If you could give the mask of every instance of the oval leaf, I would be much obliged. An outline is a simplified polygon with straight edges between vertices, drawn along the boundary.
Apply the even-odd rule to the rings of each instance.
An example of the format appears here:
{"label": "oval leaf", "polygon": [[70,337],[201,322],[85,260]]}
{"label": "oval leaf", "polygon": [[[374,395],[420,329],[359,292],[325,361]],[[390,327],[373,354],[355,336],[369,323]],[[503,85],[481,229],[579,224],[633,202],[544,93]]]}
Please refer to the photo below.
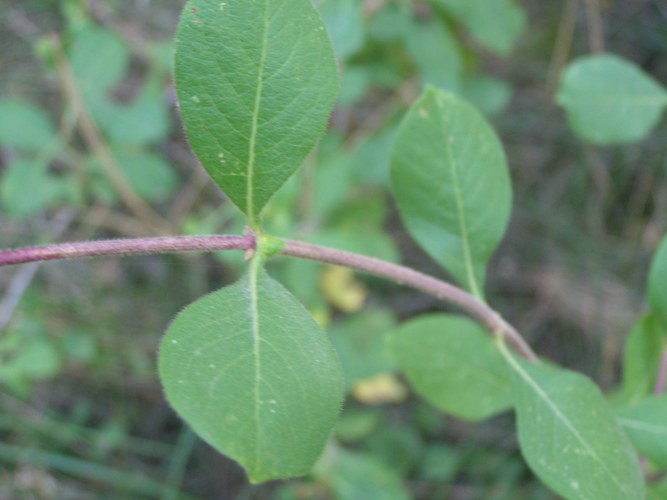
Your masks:
{"label": "oval leaf", "polygon": [[508,371],[492,340],[477,324],[466,318],[439,314],[423,316],[405,323],[391,337],[391,346],[396,359],[411,385],[419,395],[446,413],[468,420],[482,420],[509,408],[512,402],[512,390]]}
{"label": "oval leaf", "polygon": [[341,370],[334,351],[326,336],[299,302],[254,261],[248,273],[237,283],[200,299],[183,310],[172,323],[162,341],[159,356],[159,373],[168,401],[197,434],[218,450],[239,462],[254,482],[300,475],[308,471],[321,453],[340,410],[343,396]]}
{"label": "oval leaf", "polygon": [[481,114],[465,101],[451,94],[429,87],[411,109],[400,127],[392,155],[392,184],[401,214],[410,233],[431,256],[449,271],[476,296],[481,297],[487,261],[502,238],[509,219],[511,207],[511,186],[504,152],[496,135]]}
{"label": "oval leaf", "polygon": [[435,18],[421,22],[414,21],[410,23],[405,35],[405,46],[412,58],[424,83],[454,92],[458,92],[461,83],[463,70],[463,60],[461,48],[455,37],[444,23],[440,23]]}
{"label": "oval leaf", "polygon": [[648,298],[651,309],[656,313],[663,325],[667,325],[667,235],[662,240],[653,258],[649,274],[648,285]]}
{"label": "oval leaf", "polygon": [[520,447],[523,455],[532,470],[553,490],[568,499],[597,498],[625,500],[632,498],[645,498],[644,483],[637,455],[597,387],[587,378],[578,374],[540,364],[532,364],[516,358],[501,346],[511,371]]}
{"label": "oval leaf", "polygon": [[619,395],[621,401],[628,403],[635,402],[643,399],[652,393],[659,364],[662,347],[665,341],[665,335],[658,316],[647,312],[636,322],[627,338],[624,349],[622,389]]}
{"label": "oval leaf", "polygon": [[487,49],[497,54],[506,56],[511,52],[527,25],[527,16],[522,7],[512,0],[431,0],[432,3],[441,5],[459,22],[464,25],[474,38]]}
{"label": "oval leaf", "polygon": [[558,103],[565,108],[570,125],[575,132],[588,141],[602,145],[631,142],[645,137],[658,121],[667,103],[667,91],[658,83],[633,64],[613,55],[595,55],[580,58],[569,65],[563,73],[556,99]]}
{"label": "oval leaf", "polygon": [[617,412],[619,422],[637,447],[641,454],[663,468],[667,469],[667,394],[648,398],[634,405],[622,409]]}
{"label": "oval leaf", "polygon": [[56,146],[59,142],[55,127],[50,117],[41,109],[25,101],[10,99],[1,99],[0,104],[0,145],[15,148],[38,152],[42,152]]}
{"label": "oval leaf", "polygon": [[256,227],[261,210],[282,184],[294,173],[323,131],[334,100],[337,87],[337,74],[332,50],[321,19],[308,0],[240,0],[212,1],[190,0],[184,9],[177,37],[175,67],[176,88],[186,132],[191,145],[206,170],[227,195],[249,218],[251,226]]}

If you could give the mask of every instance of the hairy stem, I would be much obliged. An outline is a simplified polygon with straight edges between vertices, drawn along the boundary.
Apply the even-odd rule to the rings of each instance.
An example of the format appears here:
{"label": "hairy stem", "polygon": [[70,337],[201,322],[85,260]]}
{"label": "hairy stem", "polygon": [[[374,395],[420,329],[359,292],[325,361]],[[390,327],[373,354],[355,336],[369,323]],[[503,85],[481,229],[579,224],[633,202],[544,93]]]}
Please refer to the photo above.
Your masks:
{"label": "hairy stem", "polygon": [[58,244],[0,251],[0,267],[37,261],[60,260],[88,257],[122,255],[171,253],[195,251],[240,250],[249,250],[255,248],[255,238],[251,236],[169,236],[165,237],[126,239],[106,240]]}
{"label": "hairy stem", "polygon": [[538,358],[516,330],[510,325],[496,312],[484,303],[465,291],[453,285],[412,269],[385,261],[357,254],[291,240],[283,240],[285,244],[282,254],[343,266],[354,269],[384,278],[417,289],[461,308],[487,328],[492,334],[503,336],[507,342],[518,354],[531,361],[537,361]]}
{"label": "hairy stem", "polygon": [[[495,336],[502,336],[518,354],[534,363],[538,358],[516,330],[496,312],[484,303],[460,288],[409,268],[381,260],[353,253],[291,240],[282,240],[284,245],[280,253],[290,256],[343,266],[387,279],[422,291],[460,308],[482,324]],[[185,236],[108,240],[59,244],[0,251],[0,267],[30,262],[100,256],[227,250],[233,249],[250,251],[256,249],[256,240],[253,234],[242,236]]]}

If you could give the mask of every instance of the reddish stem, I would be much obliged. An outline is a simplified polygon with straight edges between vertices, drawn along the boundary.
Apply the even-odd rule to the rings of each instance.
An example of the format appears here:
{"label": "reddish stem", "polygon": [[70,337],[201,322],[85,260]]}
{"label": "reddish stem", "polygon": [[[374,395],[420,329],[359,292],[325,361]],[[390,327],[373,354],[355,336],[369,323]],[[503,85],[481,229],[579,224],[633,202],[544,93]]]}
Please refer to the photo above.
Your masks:
{"label": "reddish stem", "polygon": [[510,325],[496,312],[487,305],[472,295],[457,287],[412,269],[385,261],[357,254],[291,240],[283,240],[285,244],[282,254],[343,266],[385,278],[400,284],[404,284],[434,296],[439,299],[458,306],[482,324],[494,335],[502,335],[515,351],[523,357],[534,362],[538,360],[537,356],[514,328]]}
{"label": "reddish stem", "polygon": [[[481,323],[495,336],[502,336],[515,351],[523,357],[534,362],[538,360],[537,356],[514,328],[485,303],[459,288],[412,269],[377,259],[335,249],[288,240],[284,240],[283,254],[347,267],[385,278],[395,282],[413,287],[459,307]],[[242,236],[179,236],[148,238],[108,240],[58,244],[12,250],[0,251],[0,267],[30,262],[112,255],[150,254],[174,252],[226,250],[230,249],[251,250],[256,248],[256,240],[253,234]]]}
{"label": "reddish stem", "polygon": [[88,257],[116,255],[149,254],[196,251],[206,252],[210,251],[234,249],[247,250],[255,248],[255,240],[253,236],[171,236],[167,237],[129,239],[104,240],[96,241],[58,244],[24,248],[13,250],[0,251],[0,267],[38,261],[58,260]]}

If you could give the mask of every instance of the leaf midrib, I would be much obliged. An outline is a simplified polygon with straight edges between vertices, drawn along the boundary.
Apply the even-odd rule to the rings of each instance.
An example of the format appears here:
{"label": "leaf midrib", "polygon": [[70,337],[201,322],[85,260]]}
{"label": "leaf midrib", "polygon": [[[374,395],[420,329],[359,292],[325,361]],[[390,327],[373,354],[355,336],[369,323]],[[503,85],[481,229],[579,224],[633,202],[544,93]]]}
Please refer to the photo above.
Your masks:
{"label": "leaf midrib", "polygon": [[623,484],[619,482],[613,473],[607,468],[605,463],[581,435],[566,416],[561,412],[557,406],[531,377],[513,358],[504,345],[500,342],[502,354],[518,375],[526,382],[552,411],[557,418],[572,434],[580,443],[594,460],[598,463],[601,468],[609,477],[614,484],[618,487],[620,491],[627,491]]}
{"label": "leaf midrib", "polygon": [[639,420],[634,418],[622,417],[618,417],[617,420],[621,426],[627,428],[648,433],[657,434],[667,436],[667,426],[652,423]]}
{"label": "leaf midrib", "polygon": [[[467,224],[462,196],[462,193],[455,161],[452,155],[452,137],[444,137],[447,154],[447,159],[454,190],[454,196],[457,209],[457,216],[461,235],[466,273],[470,290],[477,299],[483,300],[480,290],[475,278],[474,270],[469,239],[467,228]],[[443,106],[438,101],[438,108]]]}
{"label": "leaf midrib", "polygon": [[256,151],[257,135],[259,124],[259,113],[262,99],[264,71],[267,51],[269,19],[268,14],[268,4],[265,0],[264,7],[263,29],[261,47],[260,62],[258,66],[257,85],[252,115],[251,132],[249,143],[249,147],[246,188],[246,213],[250,227],[257,229],[259,223],[255,220],[254,207],[254,194],[253,190],[254,176],[254,170],[256,158]]}
{"label": "leaf midrib", "polygon": [[258,278],[258,272],[260,264],[259,258],[255,257],[250,265],[249,276],[250,307],[251,323],[251,329],[253,345],[254,367],[255,372],[253,392],[255,429],[254,468],[256,472],[260,467],[260,458],[259,454],[260,444],[260,384],[261,378],[260,341],[258,300],[258,288],[257,284]]}

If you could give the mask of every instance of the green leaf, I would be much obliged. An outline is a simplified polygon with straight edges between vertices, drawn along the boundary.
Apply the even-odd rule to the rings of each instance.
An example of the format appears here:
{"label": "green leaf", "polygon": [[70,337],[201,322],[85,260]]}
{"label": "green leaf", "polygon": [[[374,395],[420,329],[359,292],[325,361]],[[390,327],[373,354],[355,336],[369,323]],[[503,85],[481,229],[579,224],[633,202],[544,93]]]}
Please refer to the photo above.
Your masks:
{"label": "green leaf", "polygon": [[[145,200],[158,201],[163,200],[175,192],[179,185],[179,179],[175,171],[162,157],[148,152],[138,151],[118,151],[114,150],[114,158],[132,189],[138,195]],[[90,157],[87,162],[86,167],[93,175],[92,192],[102,201],[109,204],[117,203],[117,193],[110,184],[96,157]]]}
{"label": "green leaf", "polygon": [[642,455],[661,467],[667,469],[667,394],[648,398],[634,405],[621,409],[617,413],[619,422]]}
{"label": "green leaf", "polygon": [[6,169],[2,176],[0,184],[0,198],[4,210],[9,214],[17,216],[28,216],[33,215],[48,207],[60,198],[63,184],[56,178],[48,173],[48,165],[36,160],[28,160],[17,157]]}
{"label": "green leaf", "polygon": [[129,50],[120,38],[109,30],[89,25],[78,33],[70,48],[70,62],[73,73],[86,104],[95,116],[95,103],[105,97],[107,92],[118,83],[125,75],[129,66],[130,58]]}
{"label": "green leaf", "polygon": [[652,392],[665,339],[664,329],[661,325],[656,315],[648,313],[642,316],[633,327],[628,337],[624,348],[623,373],[621,399],[626,402],[634,402],[644,399]]}
{"label": "green leaf", "polygon": [[647,495],[647,500],[664,500],[667,496],[667,479],[662,479],[658,484],[653,484],[648,488]]}
{"label": "green leaf", "polygon": [[162,341],[159,356],[159,373],[169,402],[191,427],[212,446],[240,463],[254,483],[305,474],[320,455],[340,410],[343,395],[340,367],[334,351],[326,336],[299,302],[277,282],[270,278],[255,259],[246,275],[237,283],[200,299],[181,312],[171,325]]}
{"label": "green leaf", "polygon": [[179,179],[171,165],[160,156],[146,152],[121,152],[116,154],[116,160],[126,179],[137,195],[147,200],[163,200],[175,192],[179,185]]}
{"label": "green leaf", "polygon": [[347,317],[334,325],[330,330],[331,340],[340,358],[347,388],[360,380],[382,373],[394,372],[395,365],[386,341],[388,332],[394,328],[395,321],[392,315],[386,311],[369,309]]}
{"label": "green leaf", "polygon": [[430,0],[434,3],[442,5],[457,21],[464,25],[473,37],[484,47],[500,55],[508,55],[512,50],[520,36],[526,28],[527,21],[525,11],[513,0]]}
{"label": "green leaf", "polygon": [[412,17],[410,4],[405,2],[385,2],[384,6],[371,18],[368,27],[368,33],[371,39],[385,44],[398,41],[402,39],[409,28],[410,19]]}
{"label": "green leaf", "polygon": [[519,440],[522,453],[528,464],[541,480],[557,493],[569,499],[617,499],[644,498],[645,487],[637,456],[627,437],[621,429],[600,391],[589,379],[579,374],[541,364],[532,364],[511,355],[503,344],[499,344],[511,370]]}
{"label": "green leaf", "polygon": [[419,395],[446,413],[468,420],[482,420],[509,408],[512,402],[512,391],[508,371],[491,338],[475,323],[467,318],[441,314],[433,314],[419,317],[404,324],[390,337],[391,346],[396,359],[411,385]]}
{"label": "green leaf", "polygon": [[331,487],[336,499],[343,500],[373,499],[392,500],[406,500],[410,498],[398,474],[383,462],[369,454],[349,451],[343,448],[336,448],[331,454],[326,456],[321,465],[327,476],[323,478]]}
{"label": "green leaf", "polygon": [[187,136],[193,149],[208,172],[234,203],[248,216],[250,225],[257,228],[260,212],[271,197],[296,170],[324,130],[337,91],[337,74],[332,49],[322,22],[309,0],[228,0],[224,2],[191,0],[184,9],[177,36],[175,68],[176,87]]}
{"label": "green leaf", "polygon": [[59,142],[53,122],[45,112],[31,104],[20,100],[7,99],[0,101],[0,145],[15,148],[39,152],[45,151],[56,146]]}
{"label": "green leaf", "polygon": [[362,14],[362,6],[360,0],[325,0],[319,8],[322,17],[326,25],[336,57],[341,60],[345,60],[356,53],[363,46],[364,38],[364,26]]}
{"label": "green leaf", "polygon": [[653,258],[649,274],[648,283],[648,299],[651,310],[655,312],[660,318],[663,325],[667,326],[667,235],[662,240]]}
{"label": "green leaf", "polygon": [[476,74],[468,77],[463,81],[461,89],[461,95],[472,103],[480,110],[487,115],[492,116],[500,113],[506,107],[510,100],[512,91],[509,85],[500,79],[487,75]]}
{"label": "green leaf", "polygon": [[446,26],[434,19],[421,22],[413,21],[405,35],[406,48],[413,60],[422,78],[423,83],[430,84],[443,89],[457,92],[461,83],[462,73],[462,61],[461,50],[456,39]]}
{"label": "green leaf", "polygon": [[465,101],[453,95],[430,87],[412,107],[399,129],[392,156],[392,184],[401,214],[409,232],[428,253],[476,296],[481,297],[487,261],[502,238],[509,220],[511,205],[511,187],[505,156],[497,136],[481,114]]}
{"label": "green leaf", "polygon": [[161,79],[156,75],[151,75],[144,84],[139,94],[133,102],[128,105],[121,106],[114,102],[102,99],[95,102],[95,116],[100,126],[108,136],[111,142],[115,144],[127,144],[131,145],[151,143],[165,139],[169,132],[170,120],[167,109],[162,97],[163,91]]}
{"label": "green leaf", "polygon": [[646,136],[659,120],[667,103],[667,91],[658,83],[633,64],[614,55],[593,55],[580,58],[573,62],[564,70],[556,98],[557,103],[565,108],[570,125],[575,132],[588,141],[602,145],[625,143],[639,140]]}

